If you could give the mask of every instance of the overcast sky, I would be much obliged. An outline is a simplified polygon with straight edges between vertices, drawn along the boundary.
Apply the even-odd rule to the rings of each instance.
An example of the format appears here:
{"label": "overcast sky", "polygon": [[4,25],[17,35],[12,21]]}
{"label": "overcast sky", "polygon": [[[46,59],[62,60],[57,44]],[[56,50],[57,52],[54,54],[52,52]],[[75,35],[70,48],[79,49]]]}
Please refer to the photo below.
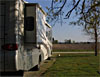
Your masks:
{"label": "overcast sky", "polygon": [[[63,20],[67,23],[63,24],[62,23],[62,27],[60,23],[58,23],[52,28],[53,30],[52,29],[53,33],[53,37],[57,40],[59,40],[59,42],[63,42],[65,39],[69,39],[73,40],[77,42],[84,42],[91,41],[89,36],[85,35],[85,32],[83,32],[82,27],[78,26],[70,25],[69,24],[70,21],[75,20],[77,19],[75,15],[74,17],[74,12],[73,12],[71,17],[69,18],[71,19]],[[32,3],[39,3],[43,9],[43,10],[47,11],[46,8],[46,6],[50,6],[51,2],[51,0],[25,0]],[[65,7],[63,10],[66,12],[69,10]]]}

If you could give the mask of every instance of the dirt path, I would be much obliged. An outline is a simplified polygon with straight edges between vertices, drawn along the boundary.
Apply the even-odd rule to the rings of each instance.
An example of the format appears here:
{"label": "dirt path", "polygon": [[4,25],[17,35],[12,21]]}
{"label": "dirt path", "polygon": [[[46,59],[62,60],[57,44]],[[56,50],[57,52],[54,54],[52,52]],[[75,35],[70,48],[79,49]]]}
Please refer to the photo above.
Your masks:
{"label": "dirt path", "polygon": [[64,53],[68,54],[67,53],[77,54],[84,53],[90,54],[88,53],[95,53],[93,52],[51,52],[54,54]]}

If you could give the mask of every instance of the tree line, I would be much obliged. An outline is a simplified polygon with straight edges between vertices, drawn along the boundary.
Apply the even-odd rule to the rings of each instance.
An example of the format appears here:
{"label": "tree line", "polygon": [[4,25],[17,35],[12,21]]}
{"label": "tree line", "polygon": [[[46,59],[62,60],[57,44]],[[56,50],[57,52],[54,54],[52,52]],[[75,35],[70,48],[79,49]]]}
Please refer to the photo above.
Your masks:
{"label": "tree line", "polygon": [[53,38],[52,43],[55,44],[94,44],[94,42],[80,42],[82,41],[79,42],[74,41],[76,40],[66,39],[63,41],[65,42],[61,42]]}

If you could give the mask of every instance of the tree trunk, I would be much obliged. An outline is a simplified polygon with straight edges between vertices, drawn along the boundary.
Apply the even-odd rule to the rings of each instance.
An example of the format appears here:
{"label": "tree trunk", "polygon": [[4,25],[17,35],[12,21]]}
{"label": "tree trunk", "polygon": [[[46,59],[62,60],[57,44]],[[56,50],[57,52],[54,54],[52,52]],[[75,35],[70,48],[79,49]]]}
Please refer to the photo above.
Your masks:
{"label": "tree trunk", "polygon": [[98,38],[96,26],[95,26],[94,30],[95,28],[95,56],[99,55],[98,54]]}

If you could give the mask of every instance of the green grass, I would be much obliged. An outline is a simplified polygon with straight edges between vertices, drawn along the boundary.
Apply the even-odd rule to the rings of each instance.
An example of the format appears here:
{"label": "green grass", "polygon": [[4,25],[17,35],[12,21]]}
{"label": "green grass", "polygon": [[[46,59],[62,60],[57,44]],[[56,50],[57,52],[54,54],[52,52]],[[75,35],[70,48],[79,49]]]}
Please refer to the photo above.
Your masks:
{"label": "green grass", "polygon": [[97,71],[99,70],[99,57],[94,56],[94,54],[61,54],[61,56],[60,57],[56,56],[56,61],[43,75],[43,77],[100,77],[100,73],[99,75]]}
{"label": "green grass", "polygon": [[57,49],[59,50],[55,49],[57,50],[53,50],[53,52],[87,52],[85,51],[89,52],[93,52],[93,50],[76,50],[78,49],[74,50],[69,50]]}

